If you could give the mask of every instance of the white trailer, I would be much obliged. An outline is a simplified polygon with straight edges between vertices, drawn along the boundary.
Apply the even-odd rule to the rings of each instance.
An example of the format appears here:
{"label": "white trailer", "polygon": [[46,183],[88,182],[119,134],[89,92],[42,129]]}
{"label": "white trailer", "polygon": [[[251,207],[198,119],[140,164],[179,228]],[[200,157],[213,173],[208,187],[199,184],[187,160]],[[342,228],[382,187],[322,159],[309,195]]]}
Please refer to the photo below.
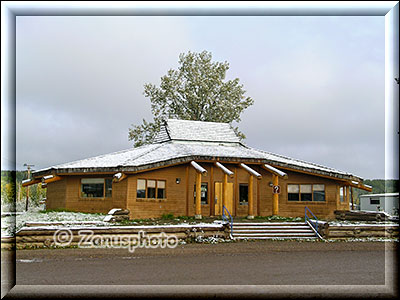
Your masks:
{"label": "white trailer", "polygon": [[382,194],[372,194],[360,195],[359,200],[360,198],[360,210],[365,211],[383,211],[391,215],[399,215],[398,208],[399,210],[399,193],[384,193]]}

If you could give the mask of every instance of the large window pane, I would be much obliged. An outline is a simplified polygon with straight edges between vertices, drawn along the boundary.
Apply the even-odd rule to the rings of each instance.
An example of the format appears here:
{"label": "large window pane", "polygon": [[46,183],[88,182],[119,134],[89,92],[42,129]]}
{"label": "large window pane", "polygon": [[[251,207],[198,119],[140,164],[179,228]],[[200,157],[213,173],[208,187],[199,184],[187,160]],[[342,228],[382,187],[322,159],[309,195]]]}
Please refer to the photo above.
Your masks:
{"label": "large window pane", "polygon": [[373,205],[379,205],[380,203],[380,199],[378,198],[371,198],[370,200],[370,204]]}
{"label": "large window pane", "polygon": [[340,187],[340,202],[344,202],[344,188],[342,187]]}
{"label": "large window pane", "polygon": [[137,198],[146,198],[146,181],[142,179],[138,179],[137,182]]}
{"label": "large window pane", "polygon": [[248,185],[246,184],[239,184],[239,201],[240,205],[248,205]]}
{"label": "large window pane", "polygon": [[147,198],[156,198],[156,181],[154,180],[147,180]]}
{"label": "large window pane", "polygon": [[310,185],[300,185],[300,193],[311,193],[312,190],[312,186]]}
{"label": "large window pane", "polygon": [[112,197],[112,180],[111,178],[107,178],[106,180],[105,178],[105,197]]}
{"label": "large window pane", "polygon": [[300,185],[301,202],[302,201],[312,201],[312,186],[310,185]]}
{"label": "large window pane", "polygon": [[289,184],[288,185],[288,193],[299,193],[299,185]]}
{"label": "large window pane", "polygon": [[102,184],[104,183],[104,179],[102,178],[83,178],[82,180],[81,178],[81,183],[84,184]]}
{"label": "large window pane", "polygon": [[299,201],[299,185],[288,184],[287,186],[288,194],[288,201]]}
{"label": "large window pane", "polygon": [[81,197],[96,198],[100,198],[104,197],[104,179],[100,178],[88,178],[84,179],[81,179]]}
{"label": "large window pane", "polygon": [[317,201],[324,202],[325,200],[325,185],[323,184],[314,184],[313,187],[313,201]]}
{"label": "large window pane", "polygon": [[157,181],[157,198],[160,199],[164,199],[165,197],[165,181]]}

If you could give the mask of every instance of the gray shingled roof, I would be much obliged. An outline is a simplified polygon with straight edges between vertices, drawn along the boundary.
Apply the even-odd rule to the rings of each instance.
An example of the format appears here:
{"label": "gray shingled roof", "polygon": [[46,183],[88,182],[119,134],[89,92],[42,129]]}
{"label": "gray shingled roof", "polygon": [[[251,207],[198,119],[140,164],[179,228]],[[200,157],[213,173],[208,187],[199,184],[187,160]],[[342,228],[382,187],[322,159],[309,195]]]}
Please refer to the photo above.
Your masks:
{"label": "gray shingled roof", "polygon": [[160,131],[153,142],[158,143],[172,140],[193,141],[207,141],[225,143],[239,143],[240,141],[236,134],[228,123],[206,122],[198,121],[182,120],[170,119],[162,125]]}
{"label": "gray shingled roof", "polygon": [[276,166],[286,167],[296,170],[305,170],[317,174],[321,174],[339,178],[354,179],[361,179],[360,177],[335,169],[255,149],[241,144],[229,124],[208,122],[188,121],[168,120],[166,125],[161,129],[156,141],[152,144],[104,155],[98,156],[77,161],[58,165],[33,172],[34,177],[45,175],[52,171],[72,173],[85,172],[113,172],[138,171],[160,166],[166,166],[171,164],[188,162],[195,159],[241,162],[248,162],[267,163]]}

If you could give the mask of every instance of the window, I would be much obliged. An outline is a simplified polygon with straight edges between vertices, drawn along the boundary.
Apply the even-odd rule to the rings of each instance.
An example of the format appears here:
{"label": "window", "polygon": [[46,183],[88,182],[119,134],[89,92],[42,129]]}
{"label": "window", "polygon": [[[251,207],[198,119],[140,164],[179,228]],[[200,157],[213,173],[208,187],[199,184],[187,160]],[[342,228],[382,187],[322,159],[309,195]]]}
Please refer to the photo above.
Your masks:
{"label": "window", "polygon": [[140,179],[138,179],[137,182],[137,198],[146,198],[146,180]]}
{"label": "window", "polygon": [[370,205],[380,205],[380,201],[379,198],[371,198],[370,201]]}
{"label": "window", "polygon": [[300,191],[301,201],[312,201],[312,186],[310,185],[300,185]]}
{"label": "window", "polygon": [[165,181],[159,180],[157,182],[157,197],[158,199],[162,199],[166,198],[165,195],[166,195],[165,190]]}
{"label": "window", "polygon": [[288,184],[287,187],[288,197],[288,201],[307,201],[324,202],[325,200],[325,185],[323,184],[300,184],[302,185],[296,184]]}
{"label": "window", "polygon": [[156,181],[154,180],[147,180],[147,198],[156,198]]}
{"label": "window", "polygon": [[325,200],[325,188],[324,184],[314,184],[313,187],[313,201],[317,201],[324,202]]}
{"label": "window", "polygon": [[[201,204],[203,205],[208,204],[208,183],[201,183]],[[194,204],[196,201],[196,185],[194,185]]]}
{"label": "window", "polygon": [[105,181],[105,197],[112,197],[112,179],[110,178],[106,178]]}
{"label": "window", "polygon": [[340,202],[344,202],[344,187],[340,187]]}
{"label": "window", "polygon": [[85,178],[81,179],[81,197],[84,198],[97,198],[112,197],[112,179],[110,178]]}
{"label": "window", "polygon": [[298,201],[300,200],[299,191],[299,185],[288,184],[287,188],[288,190],[288,201]]}
{"label": "window", "polygon": [[165,199],[166,197],[166,181],[164,180],[154,180],[138,179],[137,182],[137,198],[142,199],[148,198],[149,199]]}
{"label": "window", "polygon": [[248,185],[246,184],[239,184],[239,204],[242,205],[248,205]]}

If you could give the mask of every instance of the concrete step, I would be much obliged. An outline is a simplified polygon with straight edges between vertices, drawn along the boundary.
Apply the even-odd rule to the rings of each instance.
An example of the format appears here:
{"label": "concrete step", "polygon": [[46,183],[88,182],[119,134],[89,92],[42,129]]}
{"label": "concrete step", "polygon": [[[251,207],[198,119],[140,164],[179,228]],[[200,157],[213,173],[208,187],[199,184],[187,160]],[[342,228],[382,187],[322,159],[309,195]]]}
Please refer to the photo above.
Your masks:
{"label": "concrete step", "polygon": [[306,224],[303,222],[233,222],[233,225],[236,226],[277,226],[303,226]]}
{"label": "concrete step", "polygon": [[309,228],[307,229],[299,229],[301,230],[293,229],[282,230],[276,229],[262,229],[244,230],[241,229],[233,230],[234,233],[277,233],[281,232],[290,233],[313,233],[315,232],[310,229]]}
{"label": "concrete step", "polygon": [[277,232],[273,233],[237,233],[233,233],[233,236],[250,236],[248,237],[255,236],[306,236],[306,237],[310,236],[314,236],[316,235],[312,232],[306,233],[292,233],[280,232]]}
{"label": "concrete step", "polygon": [[281,230],[289,230],[293,229],[304,230],[309,230],[310,228],[309,226],[305,225],[303,226],[232,226],[233,230],[266,230],[270,229]]}
{"label": "concrete step", "polygon": [[233,238],[236,239],[315,239],[316,237],[314,231],[306,224],[302,222],[245,222],[247,223],[242,222],[240,223],[233,223]]}
{"label": "concrete step", "polygon": [[281,240],[294,239],[301,239],[314,240],[317,238],[315,237],[297,237],[293,236],[285,237],[274,236],[276,237],[271,236],[263,237],[250,237],[241,236],[237,237],[234,237],[234,239],[241,240],[262,240],[277,239]]}

